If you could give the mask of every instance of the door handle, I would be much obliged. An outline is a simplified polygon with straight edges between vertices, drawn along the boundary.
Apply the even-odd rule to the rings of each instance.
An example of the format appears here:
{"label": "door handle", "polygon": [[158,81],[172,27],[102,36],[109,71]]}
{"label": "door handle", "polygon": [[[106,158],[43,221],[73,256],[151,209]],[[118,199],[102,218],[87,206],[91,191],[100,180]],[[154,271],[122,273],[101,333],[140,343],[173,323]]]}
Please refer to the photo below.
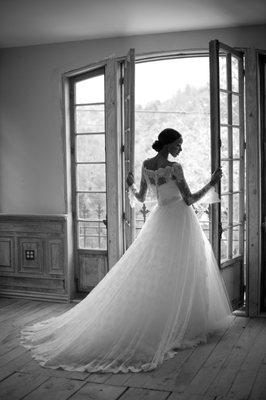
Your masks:
{"label": "door handle", "polygon": [[103,219],[102,221],[103,223],[106,227],[107,229],[108,225],[107,216],[106,214],[106,219]]}

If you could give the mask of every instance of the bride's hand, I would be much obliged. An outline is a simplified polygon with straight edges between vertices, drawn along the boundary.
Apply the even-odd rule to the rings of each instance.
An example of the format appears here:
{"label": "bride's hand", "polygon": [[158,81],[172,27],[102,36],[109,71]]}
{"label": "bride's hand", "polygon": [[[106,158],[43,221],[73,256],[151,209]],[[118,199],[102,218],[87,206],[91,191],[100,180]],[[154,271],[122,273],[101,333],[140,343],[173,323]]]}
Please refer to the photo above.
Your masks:
{"label": "bride's hand", "polygon": [[222,177],[223,173],[222,174],[222,170],[220,167],[216,169],[213,173],[211,177],[211,179],[210,183],[213,187]]}
{"label": "bride's hand", "polygon": [[127,186],[132,186],[134,183],[134,176],[132,172],[130,171],[128,174],[127,178],[126,179],[126,183],[129,185]]}

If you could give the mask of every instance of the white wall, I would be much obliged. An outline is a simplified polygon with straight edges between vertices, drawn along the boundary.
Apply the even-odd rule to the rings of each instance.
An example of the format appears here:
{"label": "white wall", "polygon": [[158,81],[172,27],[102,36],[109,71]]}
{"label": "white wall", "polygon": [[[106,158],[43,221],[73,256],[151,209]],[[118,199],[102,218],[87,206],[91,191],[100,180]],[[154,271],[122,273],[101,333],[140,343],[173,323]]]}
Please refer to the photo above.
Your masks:
{"label": "white wall", "polygon": [[134,47],[137,54],[165,51],[189,49],[207,49],[209,40],[218,39],[232,46],[239,47],[254,47],[260,49],[266,49],[266,26],[226,29],[150,35],[66,43],[62,44],[46,45],[4,49],[0,50],[0,212],[15,214],[54,214],[67,213],[64,168],[64,134],[61,77],[65,72],[88,65],[101,60],[113,54],[120,56],[126,54],[130,47]]}

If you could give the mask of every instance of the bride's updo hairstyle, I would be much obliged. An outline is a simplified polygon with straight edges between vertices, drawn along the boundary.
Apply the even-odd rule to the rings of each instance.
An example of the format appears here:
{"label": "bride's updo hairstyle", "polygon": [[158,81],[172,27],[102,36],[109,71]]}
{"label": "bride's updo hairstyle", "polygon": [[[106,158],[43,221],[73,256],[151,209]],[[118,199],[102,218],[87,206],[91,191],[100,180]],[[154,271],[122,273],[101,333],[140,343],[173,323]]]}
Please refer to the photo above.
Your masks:
{"label": "bride's updo hairstyle", "polygon": [[171,128],[167,128],[160,132],[159,136],[158,134],[158,139],[152,144],[152,148],[156,151],[158,152],[162,150],[164,146],[164,145],[169,144],[182,137],[182,135],[177,131]]}

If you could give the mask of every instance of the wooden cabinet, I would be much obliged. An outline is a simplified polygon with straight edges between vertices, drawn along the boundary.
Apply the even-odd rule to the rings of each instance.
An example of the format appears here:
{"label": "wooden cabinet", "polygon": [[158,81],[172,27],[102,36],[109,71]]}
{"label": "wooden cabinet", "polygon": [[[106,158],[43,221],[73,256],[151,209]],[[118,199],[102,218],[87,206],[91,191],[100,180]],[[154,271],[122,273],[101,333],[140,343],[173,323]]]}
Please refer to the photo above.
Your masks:
{"label": "wooden cabinet", "polygon": [[67,237],[67,215],[61,215],[51,216],[43,215],[37,216],[15,215],[6,215],[2,214],[0,217],[0,296],[10,296],[57,300],[68,300],[70,295],[69,284]]}

